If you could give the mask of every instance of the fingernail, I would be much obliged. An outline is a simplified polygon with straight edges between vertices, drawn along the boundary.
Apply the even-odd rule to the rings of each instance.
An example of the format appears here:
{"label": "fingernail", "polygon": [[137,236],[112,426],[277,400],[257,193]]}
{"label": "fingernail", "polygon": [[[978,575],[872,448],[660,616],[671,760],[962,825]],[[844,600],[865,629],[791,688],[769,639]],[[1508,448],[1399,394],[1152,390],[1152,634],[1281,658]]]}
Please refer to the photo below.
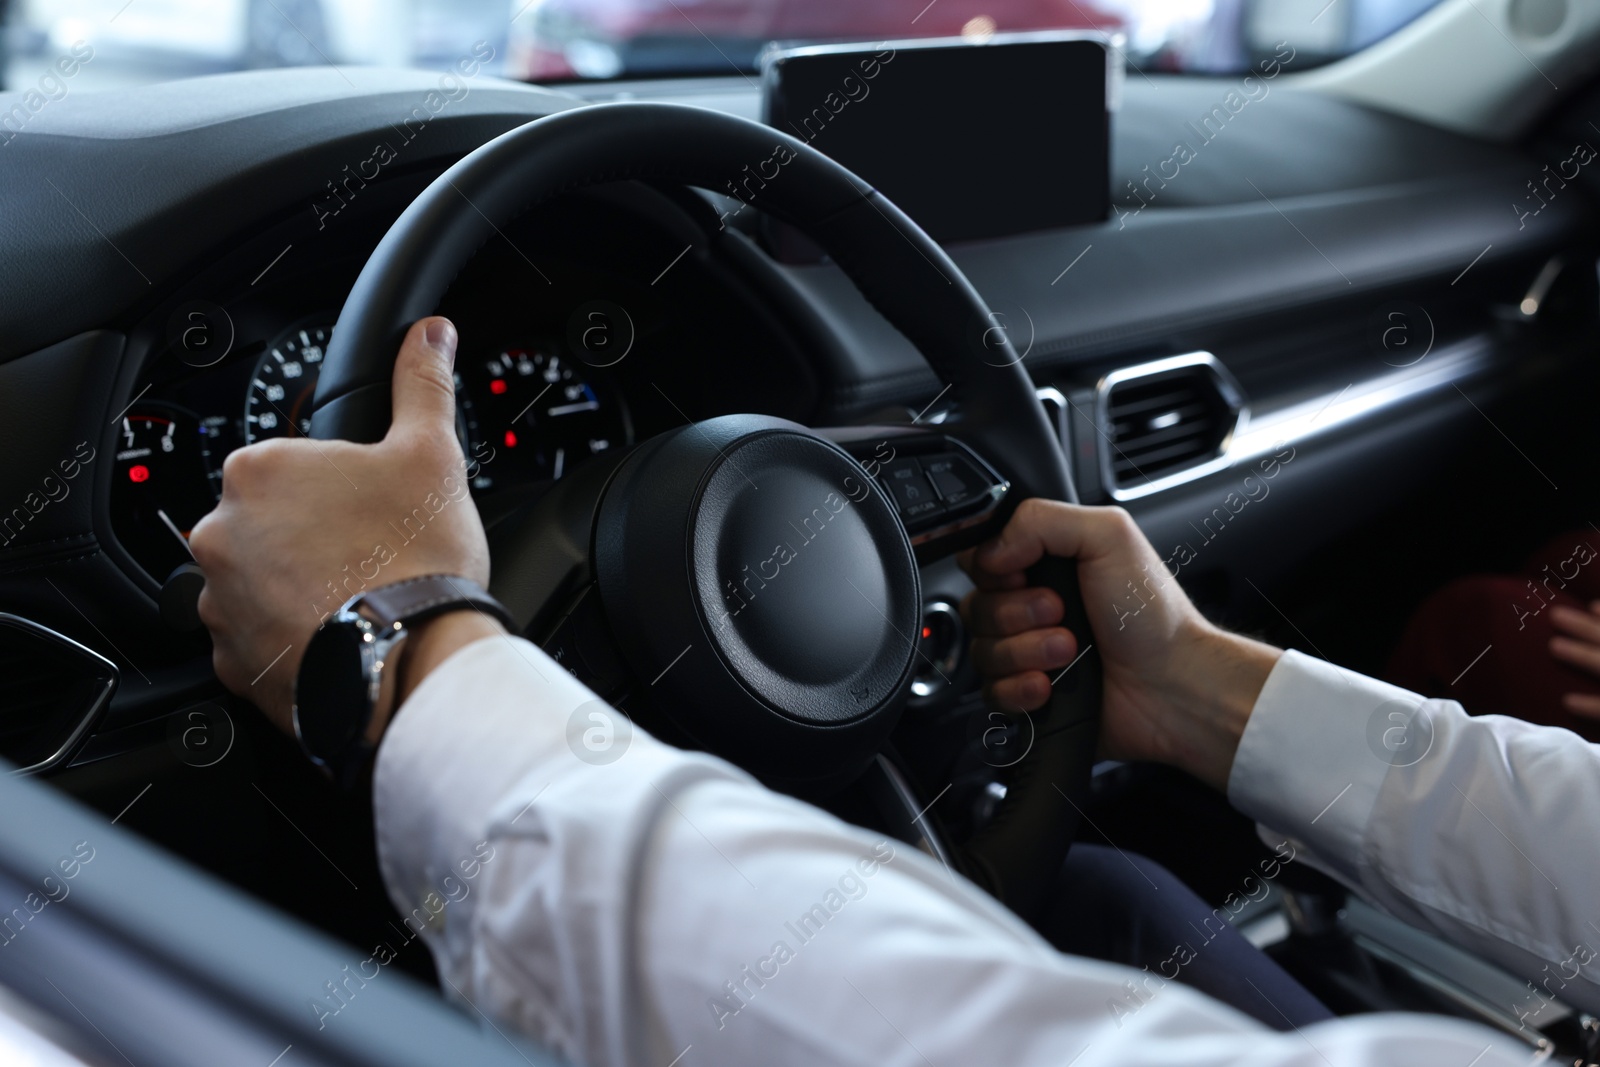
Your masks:
{"label": "fingernail", "polygon": [[1047,636],[1045,640],[1045,653],[1047,658],[1054,663],[1061,663],[1069,659],[1071,652],[1071,642],[1065,634],[1059,633],[1054,633]]}
{"label": "fingernail", "polygon": [[457,333],[452,323],[445,318],[435,318],[426,325],[424,338],[427,343],[437,351],[453,360],[457,342]]}

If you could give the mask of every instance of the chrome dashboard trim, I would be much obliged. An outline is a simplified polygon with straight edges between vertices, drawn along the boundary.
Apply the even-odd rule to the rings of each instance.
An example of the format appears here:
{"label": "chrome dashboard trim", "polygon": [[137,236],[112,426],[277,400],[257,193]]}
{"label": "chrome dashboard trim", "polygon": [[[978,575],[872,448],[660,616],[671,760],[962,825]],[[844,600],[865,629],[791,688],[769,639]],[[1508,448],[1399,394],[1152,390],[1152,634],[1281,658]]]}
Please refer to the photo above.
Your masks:
{"label": "chrome dashboard trim", "polygon": [[[1232,465],[1230,450],[1237,435],[1249,421],[1250,413],[1242,390],[1227,368],[1209,351],[1196,351],[1158,360],[1118,368],[1104,375],[1095,386],[1094,417],[1099,434],[1110,448],[1099,450],[1100,472],[1103,486],[1112,499],[1119,502],[1137,499],[1205,476]],[[1221,396],[1233,413],[1233,425],[1229,428],[1213,458],[1175,472],[1152,479],[1147,477],[1143,484],[1123,487],[1117,486],[1113,471],[1111,451],[1117,449],[1110,436],[1109,403],[1111,391],[1117,384],[1191,367],[1204,367],[1210,372]]]}
{"label": "chrome dashboard trim", "polygon": [[1327,393],[1254,417],[1246,429],[1236,435],[1226,456],[1230,465],[1240,465],[1275,451],[1284,444],[1297,445],[1380,415],[1410,401],[1465,380],[1486,369],[1491,360],[1491,343],[1486,337],[1473,337],[1437,350],[1416,364],[1362,380],[1353,381],[1337,393]]}
{"label": "chrome dashboard trim", "polygon": [[[1108,452],[1100,451],[1101,471],[1112,499],[1119,502],[1145,497],[1258,459],[1286,446],[1296,446],[1378,417],[1424,396],[1467,380],[1486,369],[1491,362],[1492,344],[1488,337],[1474,336],[1436,350],[1416,364],[1354,381],[1336,392],[1329,392],[1264,412],[1242,407],[1234,430],[1217,458],[1139,486],[1110,490]],[[1098,406],[1106,388],[1136,371],[1153,374],[1152,367],[1170,368],[1215,360],[1209,353],[1200,352],[1115,370],[1102,379],[1097,394],[1097,427],[1104,442],[1103,413]]]}

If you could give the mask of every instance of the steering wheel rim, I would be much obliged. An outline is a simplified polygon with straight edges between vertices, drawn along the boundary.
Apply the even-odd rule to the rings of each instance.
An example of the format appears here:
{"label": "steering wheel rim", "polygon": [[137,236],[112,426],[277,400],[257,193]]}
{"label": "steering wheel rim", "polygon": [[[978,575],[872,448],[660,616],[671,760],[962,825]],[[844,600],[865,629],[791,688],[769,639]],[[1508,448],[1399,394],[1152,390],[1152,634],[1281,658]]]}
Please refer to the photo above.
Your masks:
{"label": "steering wheel rim", "polygon": [[[960,401],[961,415],[949,428],[966,441],[980,441],[984,456],[1012,482],[1011,501],[1035,495],[1075,502],[1077,497],[1063,451],[1037,403],[1029,376],[980,295],[940,247],[894,205],[859,177],[793,137],[757,123],[700,108],[661,103],[614,103],[560,112],[507,132],[470,153],[441,175],[401,214],[369,258],[342,309],[323,365],[314,401],[311,436],[367,442],[381,440],[390,423],[389,389],[395,355],[408,324],[432,312],[471,256],[504,225],[544,200],[587,185],[640,178],[735,193],[752,205],[800,229],[825,250],[879,312],[908,338]],[[1099,664],[1086,658],[1036,718],[1031,746],[994,821],[967,846],[968,872],[1024,916],[1038,908],[1075,833],[1093,759],[1099,710]],[[1068,608],[1066,624],[1086,640],[1090,631],[1071,563],[1047,561],[1033,577],[1059,589]]]}

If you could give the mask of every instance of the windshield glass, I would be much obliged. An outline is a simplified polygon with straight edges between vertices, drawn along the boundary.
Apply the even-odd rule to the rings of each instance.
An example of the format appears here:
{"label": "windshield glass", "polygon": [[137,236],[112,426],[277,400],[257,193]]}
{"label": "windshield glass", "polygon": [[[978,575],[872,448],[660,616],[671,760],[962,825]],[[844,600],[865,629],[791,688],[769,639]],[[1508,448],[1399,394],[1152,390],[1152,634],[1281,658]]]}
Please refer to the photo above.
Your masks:
{"label": "windshield glass", "polygon": [[981,40],[1005,32],[1100,29],[1121,34],[1123,59],[1136,71],[1230,72],[1243,70],[1285,41],[1295,47],[1298,68],[1338,58],[1378,40],[1414,19],[1439,0],[0,0],[4,49],[0,56],[0,84],[15,89],[34,87],[66,55],[80,68],[72,86],[105,89],[233,69],[317,65],[449,66],[469,56],[488,72],[525,80],[553,81],[752,73],[768,44],[943,37]]}

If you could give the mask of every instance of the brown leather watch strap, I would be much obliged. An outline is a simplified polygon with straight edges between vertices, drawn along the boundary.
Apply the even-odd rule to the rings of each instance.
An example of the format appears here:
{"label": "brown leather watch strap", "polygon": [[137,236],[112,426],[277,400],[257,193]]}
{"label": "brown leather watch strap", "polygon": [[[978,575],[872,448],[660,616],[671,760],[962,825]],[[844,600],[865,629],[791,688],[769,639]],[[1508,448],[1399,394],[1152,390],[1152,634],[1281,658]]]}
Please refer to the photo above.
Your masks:
{"label": "brown leather watch strap", "polygon": [[474,609],[497,620],[513,633],[519,630],[508,611],[475,581],[461,576],[441,574],[407,579],[366,592],[351,606],[384,628],[391,628],[396,624],[413,624],[443,613],[464,608]]}

